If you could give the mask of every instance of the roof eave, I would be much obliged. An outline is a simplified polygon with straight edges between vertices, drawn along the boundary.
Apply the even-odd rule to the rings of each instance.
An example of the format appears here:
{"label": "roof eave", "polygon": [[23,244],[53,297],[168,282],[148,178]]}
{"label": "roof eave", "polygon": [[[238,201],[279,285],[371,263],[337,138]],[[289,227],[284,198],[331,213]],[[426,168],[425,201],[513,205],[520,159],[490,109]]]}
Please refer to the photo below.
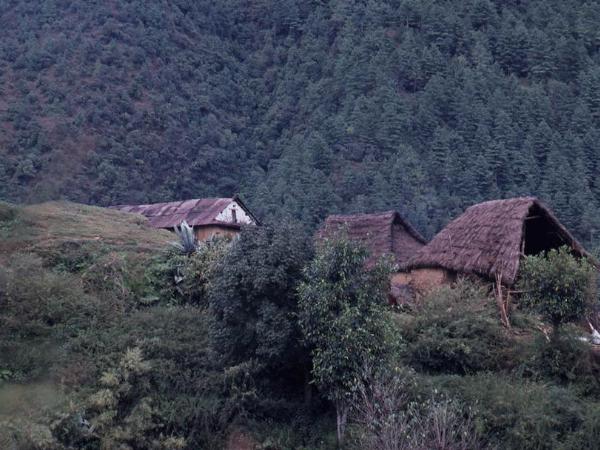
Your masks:
{"label": "roof eave", "polygon": [[258,219],[250,210],[245,204],[242,200],[239,194],[235,194],[232,198],[233,201],[237,202],[247,215],[251,217],[254,221],[256,225],[261,225],[261,223]]}

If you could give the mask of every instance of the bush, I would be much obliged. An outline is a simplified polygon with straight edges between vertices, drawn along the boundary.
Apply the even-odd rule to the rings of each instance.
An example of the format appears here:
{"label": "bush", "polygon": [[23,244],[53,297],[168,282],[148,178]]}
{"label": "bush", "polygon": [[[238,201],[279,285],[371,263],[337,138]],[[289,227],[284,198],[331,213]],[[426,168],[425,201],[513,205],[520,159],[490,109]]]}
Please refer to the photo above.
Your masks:
{"label": "bush", "polygon": [[476,431],[472,417],[473,411],[469,411],[458,402],[441,396],[431,397],[424,401],[410,401],[408,393],[412,390],[413,379],[409,381],[403,371],[388,371],[366,378],[358,387],[359,394],[354,404],[354,422],[356,426],[353,435],[357,448],[366,448],[372,450],[424,450],[428,449],[451,450],[461,450],[480,449],[484,447]]}
{"label": "bush", "polygon": [[60,438],[64,444],[84,449],[103,448],[132,448],[132,444],[139,449],[172,450],[185,448],[185,439],[176,436],[166,437],[162,431],[165,425],[154,406],[155,401],[150,383],[150,374],[151,364],[144,360],[141,348],[131,348],[126,351],[116,366],[104,372],[99,380],[100,388],[87,398],[82,408],[64,417],[62,421],[53,424],[54,434]]}
{"label": "bush", "polygon": [[482,374],[472,376],[439,378],[433,381],[435,388],[443,390],[473,409],[475,426],[488,444],[505,449],[554,449],[558,448],[573,449],[579,448],[568,443],[590,441],[595,438],[587,433],[597,429],[598,420],[592,415],[598,411],[597,404],[579,398],[574,390],[542,383],[521,380],[495,374]]}
{"label": "bush", "polygon": [[498,318],[494,302],[483,287],[466,281],[460,281],[454,286],[440,288],[432,292],[422,300],[422,305],[415,313],[414,319],[406,324],[402,331],[406,343],[405,356],[409,364],[419,370],[432,373],[445,373],[466,374],[489,370],[497,370],[510,364],[513,347],[512,339],[501,325]]}
{"label": "bush", "polygon": [[276,382],[278,378],[275,374],[285,374],[287,389],[296,389],[291,380],[299,381],[305,374],[308,358],[300,342],[300,332],[297,322],[298,304],[297,287],[302,278],[302,270],[310,254],[308,243],[296,227],[287,225],[253,227],[245,229],[217,265],[209,289],[210,311],[213,322],[210,331],[211,345],[223,365],[227,367],[241,366],[250,367],[257,380],[266,379],[257,375],[263,373]]}
{"label": "bush", "polygon": [[75,275],[82,280],[85,291],[99,298],[104,302],[110,304],[113,309],[122,311],[126,309],[138,306],[145,296],[149,295],[144,274],[150,260],[149,256],[139,252],[134,252],[118,249],[114,246],[108,245],[100,241],[87,241],[67,240],[38,251],[44,261],[44,265],[53,271],[63,273]]}
{"label": "bush", "polygon": [[555,332],[558,331],[559,326],[567,322],[582,319],[595,300],[597,275],[592,265],[584,258],[576,258],[566,246],[557,250],[553,249],[544,254],[526,257],[522,262],[518,284],[519,288],[524,291],[523,299],[525,305],[539,312],[552,323]]}
{"label": "bush", "polygon": [[16,219],[17,213],[17,208],[10,204],[2,201],[0,201],[0,227],[3,226],[2,222],[10,222]]}
{"label": "bush", "polygon": [[283,449],[306,450],[333,450],[338,448],[336,442],[335,435],[331,432],[332,428],[332,418],[322,413],[322,411],[313,411],[300,409],[289,421],[283,423],[279,421],[268,420],[250,424],[250,428],[255,432],[253,434],[259,443],[258,448],[262,450],[278,450]]}
{"label": "bush", "polygon": [[584,450],[594,450],[598,448],[598,436],[600,436],[600,404],[587,404],[583,421],[578,428],[567,436],[563,445],[563,449]]}
{"label": "bush", "polygon": [[109,306],[101,302],[95,297],[85,292],[82,281],[70,274],[58,273],[45,268],[41,259],[33,255],[16,254],[11,256],[11,266],[7,268],[0,266],[0,367],[11,370],[19,379],[27,379],[49,374],[55,366],[65,363],[66,355],[65,341],[78,335],[88,329],[91,323],[104,322],[110,313]]}
{"label": "bush", "polygon": [[560,335],[550,341],[546,337],[539,336],[533,340],[528,350],[529,354],[522,367],[522,373],[531,375],[537,379],[547,379],[563,385],[573,385],[584,395],[600,396],[600,356],[591,348],[590,344],[581,340],[581,330],[574,326],[564,330]]}
{"label": "bush", "polygon": [[119,365],[123,354],[131,347],[138,347],[143,351],[144,359],[153,367],[145,376],[145,381],[151,385],[152,405],[155,420],[161,423],[163,432],[185,438],[190,448],[220,448],[223,435],[233,418],[237,407],[234,396],[230,395],[226,375],[221,367],[214,364],[215,359],[209,350],[208,335],[208,318],[205,310],[187,305],[157,305],[150,308],[144,308],[116,315],[110,325],[92,330],[72,340],[69,346],[72,356],[85,355],[93,366],[94,378],[80,386],[80,393],[86,394],[83,399],[73,391],[71,401],[80,409],[84,406],[87,396],[102,388],[97,379],[104,372],[112,370]]}
{"label": "bush", "polygon": [[230,241],[224,238],[215,238],[199,244],[194,252],[186,254],[174,249],[166,251],[154,260],[147,269],[144,277],[149,289],[145,297],[145,302],[150,303],[158,301],[169,304],[187,304],[204,307],[208,307],[208,295],[211,282],[217,266],[229,249]]}

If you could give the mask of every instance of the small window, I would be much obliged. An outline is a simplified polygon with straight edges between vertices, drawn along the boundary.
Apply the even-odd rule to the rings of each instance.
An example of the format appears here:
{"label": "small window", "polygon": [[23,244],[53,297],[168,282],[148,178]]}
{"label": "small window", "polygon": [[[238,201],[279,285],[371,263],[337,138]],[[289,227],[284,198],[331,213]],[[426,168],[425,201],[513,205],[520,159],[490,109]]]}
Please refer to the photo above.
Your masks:
{"label": "small window", "polygon": [[233,223],[237,223],[237,212],[234,205],[232,208],[232,219]]}

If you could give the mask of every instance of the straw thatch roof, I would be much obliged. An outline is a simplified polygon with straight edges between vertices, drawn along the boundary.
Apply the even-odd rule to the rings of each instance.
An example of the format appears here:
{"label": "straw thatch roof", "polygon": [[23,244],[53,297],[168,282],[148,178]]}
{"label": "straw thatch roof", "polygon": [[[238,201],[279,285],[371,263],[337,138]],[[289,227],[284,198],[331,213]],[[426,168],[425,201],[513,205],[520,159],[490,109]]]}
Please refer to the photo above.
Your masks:
{"label": "straw thatch roof", "polygon": [[173,228],[181,224],[184,220],[191,226],[198,226],[215,225],[234,228],[241,228],[239,223],[224,222],[218,219],[219,214],[226,208],[234,202],[241,207],[252,220],[256,223],[258,222],[252,214],[237,196],[232,198],[211,198],[193,199],[182,201],[136,205],[120,205],[110,206],[109,208],[127,212],[140,214],[148,218],[150,225],[156,228]]}
{"label": "straw thatch roof", "polygon": [[510,199],[487,201],[470,207],[460,216],[451,222],[426,245],[417,252],[403,268],[407,270],[421,268],[442,268],[461,273],[476,274],[492,279],[498,274],[505,285],[513,285],[517,276],[521,257],[525,254],[536,254],[546,250],[564,245],[569,245],[578,256],[589,256],[585,250],[558,220],[548,207],[535,197],[523,197]]}
{"label": "straw thatch roof", "polygon": [[318,239],[330,237],[345,231],[350,239],[361,243],[369,250],[370,255],[366,265],[371,266],[383,255],[392,255],[398,265],[405,264],[411,256],[427,242],[412,225],[405,220],[394,210],[380,213],[347,215],[332,215],[328,217],[317,234]]}

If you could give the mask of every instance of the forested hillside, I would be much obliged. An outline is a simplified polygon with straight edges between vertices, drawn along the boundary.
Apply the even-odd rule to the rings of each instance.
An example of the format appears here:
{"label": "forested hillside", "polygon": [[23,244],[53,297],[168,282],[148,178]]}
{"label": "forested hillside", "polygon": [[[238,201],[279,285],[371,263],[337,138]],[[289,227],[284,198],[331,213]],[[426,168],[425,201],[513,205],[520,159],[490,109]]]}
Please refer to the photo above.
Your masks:
{"label": "forested hillside", "polygon": [[60,197],[99,205],[242,193],[262,219],[289,215],[311,226],[331,212],[397,208],[428,236],[467,205],[484,199],[533,193],[545,199],[580,238],[589,243],[600,228],[600,184],[596,176],[600,162],[600,2],[568,0],[496,1],[369,0],[339,1],[273,0],[123,0],[76,2],[57,0],[34,2],[0,0],[0,198],[28,202]]}

